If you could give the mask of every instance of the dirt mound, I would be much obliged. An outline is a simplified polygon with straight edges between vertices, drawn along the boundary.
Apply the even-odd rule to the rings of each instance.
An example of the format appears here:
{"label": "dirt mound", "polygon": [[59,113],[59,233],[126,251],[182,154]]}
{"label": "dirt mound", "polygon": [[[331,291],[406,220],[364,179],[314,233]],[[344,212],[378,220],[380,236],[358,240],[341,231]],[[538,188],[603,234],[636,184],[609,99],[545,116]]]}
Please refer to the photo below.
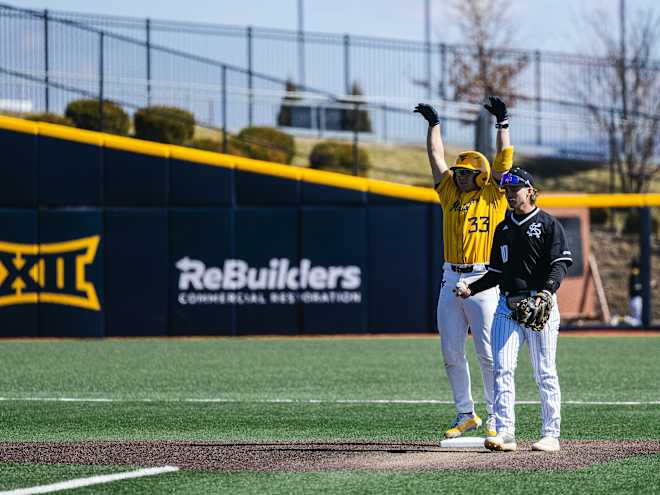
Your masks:
{"label": "dirt mound", "polygon": [[637,455],[660,453],[660,441],[562,441],[562,452],[555,454],[531,452],[529,444],[522,443],[516,453],[494,453],[480,449],[446,449],[430,442],[407,442],[393,443],[371,442],[341,443],[224,443],[168,441],[132,441],[128,442],[29,443],[0,443],[0,462],[52,464],[159,466],[172,465],[191,470],[296,472],[339,470],[493,470],[555,470],[576,469]]}

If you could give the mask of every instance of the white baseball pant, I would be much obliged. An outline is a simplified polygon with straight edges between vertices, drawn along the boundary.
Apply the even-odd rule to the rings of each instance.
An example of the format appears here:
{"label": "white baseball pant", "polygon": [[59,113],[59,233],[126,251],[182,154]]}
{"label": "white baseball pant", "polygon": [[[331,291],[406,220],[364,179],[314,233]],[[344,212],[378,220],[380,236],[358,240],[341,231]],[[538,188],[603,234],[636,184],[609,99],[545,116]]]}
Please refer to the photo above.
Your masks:
{"label": "white baseball pant", "polygon": [[494,361],[495,391],[495,411],[498,433],[507,432],[515,435],[515,383],[514,378],[520,346],[526,341],[535,379],[539,392],[541,405],[542,437],[549,436],[558,438],[560,434],[560,412],[561,396],[555,360],[560,319],[556,296],[553,296],[554,302],[550,317],[543,330],[538,332],[529,329],[510,318],[511,311],[506,305],[506,297],[501,296],[494,319],[491,338]]}
{"label": "white baseball pant", "polygon": [[474,402],[472,396],[470,374],[465,352],[468,328],[470,328],[482,375],[486,407],[488,414],[492,414],[494,397],[493,388],[493,358],[491,348],[491,327],[499,295],[498,288],[493,288],[466,299],[458,298],[453,291],[457,283],[461,280],[468,284],[482,277],[485,272],[485,267],[481,266],[478,271],[467,273],[459,273],[452,271],[449,265],[445,262],[443,274],[443,281],[437,305],[437,323],[440,336],[442,353],[446,372],[453,394],[455,404],[458,413],[474,412]]}
{"label": "white baseball pant", "polygon": [[630,322],[634,325],[638,326],[642,324],[642,317],[643,301],[641,296],[634,296],[629,299],[629,314],[631,318]]}

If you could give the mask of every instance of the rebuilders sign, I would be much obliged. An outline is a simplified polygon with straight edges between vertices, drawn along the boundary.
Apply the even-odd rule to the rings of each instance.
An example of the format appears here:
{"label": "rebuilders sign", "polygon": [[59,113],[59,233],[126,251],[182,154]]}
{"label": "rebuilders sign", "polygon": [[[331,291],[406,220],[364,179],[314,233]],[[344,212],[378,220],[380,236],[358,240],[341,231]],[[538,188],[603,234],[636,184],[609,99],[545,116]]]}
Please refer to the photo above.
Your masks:
{"label": "rebuilders sign", "polygon": [[185,257],[178,260],[175,264],[178,271],[178,301],[179,305],[274,304],[358,304],[362,302],[361,288],[362,280],[361,268],[355,265],[339,266],[325,266],[315,265],[312,260],[303,258],[296,265],[286,258],[272,258],[266,266],[252,266],[244,259],[226,259],[221,267],[208,266],[201,260]]}

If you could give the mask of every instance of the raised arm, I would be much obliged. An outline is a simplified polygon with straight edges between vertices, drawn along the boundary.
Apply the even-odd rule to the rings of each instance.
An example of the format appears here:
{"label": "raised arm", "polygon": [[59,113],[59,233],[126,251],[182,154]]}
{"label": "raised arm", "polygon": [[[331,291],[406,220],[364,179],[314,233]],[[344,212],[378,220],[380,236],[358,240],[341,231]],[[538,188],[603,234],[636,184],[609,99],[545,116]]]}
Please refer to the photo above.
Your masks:
{"label": "raised arm", "polygon": [[501,126],[497,128],[496,143],[496,153],[502,153],[503,149],[511,146],[510,136],[508,124],[507,122],[506,127]]}
{"label": "raised arm", "polygon": [[496,126],[497,130],[496,145],[496,156],[493,164],[492,173],[494,180],[499,181],[502,175],[512,167],[513,161],[513,148],[511,145],[509,130],[509,115],[505,103],[498,97],[490,96],[489,103],[483,106],[495,117],[497,122]]}
{"label": "raised arm", "polygon": [[439,123],[439,118],[437,113],[433,107],[427,104],[420,103],[415,108],[414,112],[420,113],[427,121],[429,125],[427,133],[427,152],[435,186],[439,184],[449,171],[444,155],[444,146],[442,140]]}

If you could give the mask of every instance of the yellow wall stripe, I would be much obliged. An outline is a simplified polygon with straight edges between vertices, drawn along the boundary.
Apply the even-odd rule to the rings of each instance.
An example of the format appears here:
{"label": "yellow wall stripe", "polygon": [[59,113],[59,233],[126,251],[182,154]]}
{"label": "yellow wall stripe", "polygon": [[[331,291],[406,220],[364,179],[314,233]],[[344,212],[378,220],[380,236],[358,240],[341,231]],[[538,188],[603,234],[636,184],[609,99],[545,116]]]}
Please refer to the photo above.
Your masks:
{"label": "yellow wall stripe", "polygon": [[233,169],[235,166],[232,156],[223,154],[179,146],[170,145],[170,157],[176,159],[206,165],[216,166]]}
{"label": "yellow wall stripe", "polygon": [[354,190],[363,192],[367,192],[369,189],[369,181],[368,179],[356,177],[338,173],[327,172],[313,169],[305,168],[303,171],[302,180],[306,182]]}
{"label": "yellow wall stripe", "polygon": [[260,173],[292,180],[301,180],[303,170],[302,168],[256,160],[235,156],[234,161],[236,169],[248,172]]}
{"label": "yellow wall stripe", "polygon": [[104,134],[104,146],[109,148],[136,153],[149,155],[164,158],[168,158],[170,155],[170,146],[159,143],[126,137],[107,134]]}
{"label": "yellow wall stripe", "polygon": [[[340,174],[278,164],[165,144],[45,123],[40,123],[0,115],[0,128],[23,133],[36,134],[132,152],[166,158],[170,157],[194,163],[235,169],[301,181],[366,192],[416,201],[438,203],[438,197],[433,189],[398,184],[372,179],[359,178]],[[573,195],[540,195],[539,207],[660,207],[660,194],[577,194]]]}
{"label": "yellow wall stripe", "polygon": [[38,135],[38,130],[39,124],[36,122],[4,116],[0,116],[0,128],[7,130],[30,134]]}
{"label": "yellow wall stripe", "polygon": [[403,185],[382,181],[372,179],[368,179],[369,191],[370,193],[396,197],[418,201],[439,203],[439,199],[434,189]]}
{"label": "yellow wall stripe", "polygon": [[103,134],[96,132],[73,128],[65,126],[39,122],[38,125],[38,134],[40,135],[87,144],[99,146],[103,146]]}
{"label": "yellow wall stripe", "polygon": [[578,195],[539,195],[538,206],[545,207],[591,207],[598,208],[621,207],[656,207],[660,206],[660,194],[582,194]]}

